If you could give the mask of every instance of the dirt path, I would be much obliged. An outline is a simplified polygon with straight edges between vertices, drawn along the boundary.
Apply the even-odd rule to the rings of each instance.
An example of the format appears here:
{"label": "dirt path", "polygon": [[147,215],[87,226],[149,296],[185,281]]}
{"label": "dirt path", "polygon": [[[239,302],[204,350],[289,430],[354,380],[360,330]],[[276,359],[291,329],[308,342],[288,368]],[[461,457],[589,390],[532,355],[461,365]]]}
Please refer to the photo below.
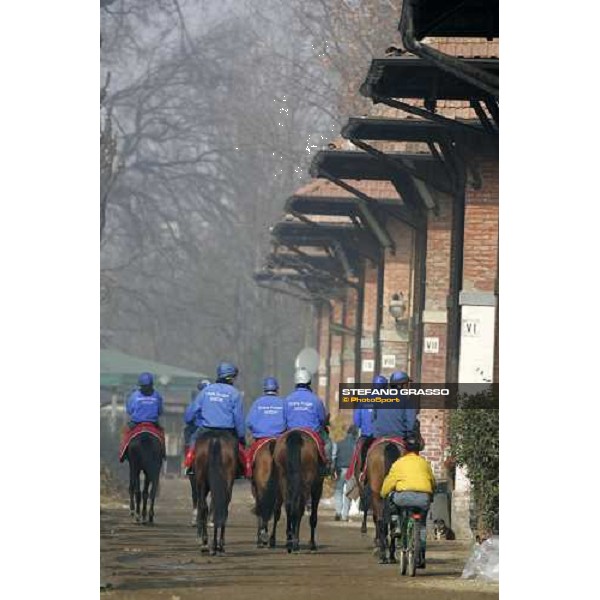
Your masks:
{"label": "dirt path", "polygon": [[[103,598],[146,600],[162,598],[173,600],[201,599],[288,600],[333,600],[337,598],[367,598],[371,600],[404,594],[412,600],[495,600],[498,596],[498,585],[459,580],[469,547],[459,542],[433,542],[428,547],[428,566],[413,579],[399,576],[396,565],[379,565],[371,552],[372,522],[367,536],[361,536],[358,523],[335,523],[332,509],[325,505],[320,508],[317,540],[320,545],[319,553],[312,555],[305,550],[309,524],[303,519],[301,541],[304,545],[300,555],[288,555],[282,547],[272,550],[255,548],[255,517],[249,512],[252,502],[248,483],[236,482],[226,538],[226,556],[221,558],[200,555],[195,529],[189,525],[191,514],[187,483],[183,480],[161,481],[161,494],[156,504],[156,526],[150,527],[132,524],[125,506],[108,506],[101,509],[101,555],[103,580],[113,586],[102,594]],[[281,546],[285,534],[285,518],[281,520],[278,535]]]}

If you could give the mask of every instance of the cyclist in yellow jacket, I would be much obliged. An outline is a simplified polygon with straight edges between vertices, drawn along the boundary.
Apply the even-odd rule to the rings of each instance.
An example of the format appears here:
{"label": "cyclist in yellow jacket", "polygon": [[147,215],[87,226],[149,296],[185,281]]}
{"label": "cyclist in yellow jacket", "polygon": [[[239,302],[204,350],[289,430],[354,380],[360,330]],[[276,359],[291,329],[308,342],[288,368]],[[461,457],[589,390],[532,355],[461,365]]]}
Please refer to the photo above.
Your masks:
{"label": "cyclist in yellow jacket", "polygon": [[[420,444],[417,438],[411,435],[405,439],[405,445],[406,451],[404,455],[393,463],[383,483],[380,494],[383,499],[389,496],[393,507],[404,508],[419,508],[423,516],[423,524],[425,524],[427,516],[436,486],[435,480],[430,463],[419,455]],[[417,567],[425,568],[426,528],[424,525],[421,529],[421,555]]]}

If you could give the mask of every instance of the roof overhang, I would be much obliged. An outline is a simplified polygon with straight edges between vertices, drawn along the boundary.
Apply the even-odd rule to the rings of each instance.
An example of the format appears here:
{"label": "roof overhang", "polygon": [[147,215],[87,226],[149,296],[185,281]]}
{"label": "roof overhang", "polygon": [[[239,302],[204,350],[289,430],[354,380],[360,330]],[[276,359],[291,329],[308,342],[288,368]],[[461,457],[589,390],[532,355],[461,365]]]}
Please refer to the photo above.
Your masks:
{"label": "roof overhang", "polygon": [[407,2],[412,2],[414,19],[414,32],[416,39],[420,40],[426,37],[478,37],[490,40],[499,37],[499,0],[403,0]]}
{"label": "roof overhang", "polygon": [[298,248],[307,247],[334,248],[341,248],[350,264],[357,264],[361,256],[376,261],[380,251],[379,242],[366,230],[350,224],[312,224],[300,222],[279,222],[272,229],[272,235],[275,241],[285,246]]}
{"label": "roof overhang", "polygon": [[[377,58],[373,59],[365,80],[360,87],[360,92],[363,96],[371,98],[375,101],[386,98],[425,99],[426,101],[449,100],[475,101],[488,99],[490,95],[480,88],[446,71],[442,70],[434,64],[419,58],[402,56],[398,57]],[[497,78],[499,73],[499,60],[486,58],[470,58],[460,60],[466,67],[477,69]]]}

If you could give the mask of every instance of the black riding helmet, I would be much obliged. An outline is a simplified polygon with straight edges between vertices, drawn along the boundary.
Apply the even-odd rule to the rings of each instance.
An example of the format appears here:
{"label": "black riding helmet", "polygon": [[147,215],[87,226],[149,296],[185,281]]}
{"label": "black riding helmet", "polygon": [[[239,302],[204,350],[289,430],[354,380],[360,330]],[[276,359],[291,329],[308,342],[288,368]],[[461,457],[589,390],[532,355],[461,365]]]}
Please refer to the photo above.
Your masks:
{"label": "black riding helmet", "polygon": [[418,452],[421,446],[420,441],[414,434],[410,434],[404,439],[405,447],[406,451],[411,452]]}

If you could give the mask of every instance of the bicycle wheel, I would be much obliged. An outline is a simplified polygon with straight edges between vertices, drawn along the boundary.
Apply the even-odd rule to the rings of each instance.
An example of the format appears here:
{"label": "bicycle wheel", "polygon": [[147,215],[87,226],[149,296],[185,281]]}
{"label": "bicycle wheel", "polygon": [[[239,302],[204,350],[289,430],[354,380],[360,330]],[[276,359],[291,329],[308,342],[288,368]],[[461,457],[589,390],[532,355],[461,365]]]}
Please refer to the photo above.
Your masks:
{"label": "bicycle wheel", "polygon": [[[413,529],[413,534],[414,538],[413,546],[415,550],[415,568],[421,560],[421,527],[424,525],[419,521],[415,521]],[[411,571],[410,577],[414,577],[416,574],[416,568],[415,571]]]}
{"label": "bicycle wheel", "polygon": [[407,573],[409,577],[414,577],[416,573],[416,563],[418,555],[417,556],[415,545],[416,535],[420,534],[417,527],[418,523],[410,516],[408,521],[407,532]]}
{"label": "bicycle wheel", "polygon": [[406,575],[407,568],[408,562],[407,553],[406,549],[402,548],[398,551],[399,567],[401,577],[402,576]]}

